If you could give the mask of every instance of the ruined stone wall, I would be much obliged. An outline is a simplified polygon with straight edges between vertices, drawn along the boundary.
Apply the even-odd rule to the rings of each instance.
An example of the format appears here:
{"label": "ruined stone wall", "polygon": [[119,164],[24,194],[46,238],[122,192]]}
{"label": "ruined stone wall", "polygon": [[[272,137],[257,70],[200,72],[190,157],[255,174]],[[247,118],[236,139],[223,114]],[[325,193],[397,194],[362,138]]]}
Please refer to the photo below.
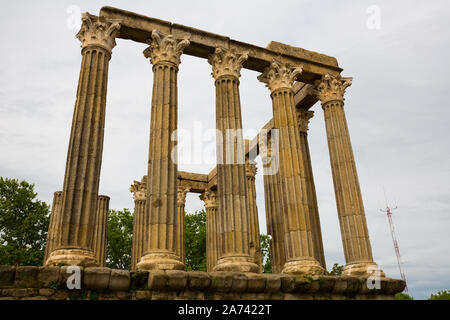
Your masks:
{"label": "ruined stone wall", "polygon": [[298,277],[276,274],[248,274],[233,272],[168,271],[164,272],[160,271],[151,272],[143,271],[133,272],[104,268],[80,268],[80,289],[68,290],[67,281],[73,274],[67,272],[69,267],[26,267],[0,266],[0,300],[76,300],[80,299],[89,300],[135,300],[176,299],[219,300],[223,299],[232,300],[247,300],[258,299],[263,300],[342,299],[393,299],[395,293],[403,291],[405,285],[403,281],[386,278],[380,279],[380,289],[369,290],[366,283],[368,279],[364,278],[345,276],[330,276]]}

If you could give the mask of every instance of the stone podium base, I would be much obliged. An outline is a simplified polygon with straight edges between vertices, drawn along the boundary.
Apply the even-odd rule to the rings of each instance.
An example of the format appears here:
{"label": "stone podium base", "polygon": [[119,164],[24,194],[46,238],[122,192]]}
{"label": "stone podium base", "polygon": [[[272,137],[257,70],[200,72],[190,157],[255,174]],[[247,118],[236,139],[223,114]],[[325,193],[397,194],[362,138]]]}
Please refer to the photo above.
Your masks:
{"label": "stone podium base", "polygon": [[141,271],[135,272],[105,268],[80,268],[80,289],[68,289],[67,285],[68,279],[71,284],[75,285],[74,274],[67,272],[69,267],[24,267],[0,266],[0,300],[149,300],[172,300],[176,299],[197,300],[275,300],[332,299],[336,300],[351,299],[393,299],[395,294],[404,290],[405,283],[399,279],[381,278],[379,288],[369,289],[365,278],[345,276],[292,276],[276,274],[248,274],[233,272],[213,272],[209,273],[197,271],[186,272],[177,270],[148,272]]}

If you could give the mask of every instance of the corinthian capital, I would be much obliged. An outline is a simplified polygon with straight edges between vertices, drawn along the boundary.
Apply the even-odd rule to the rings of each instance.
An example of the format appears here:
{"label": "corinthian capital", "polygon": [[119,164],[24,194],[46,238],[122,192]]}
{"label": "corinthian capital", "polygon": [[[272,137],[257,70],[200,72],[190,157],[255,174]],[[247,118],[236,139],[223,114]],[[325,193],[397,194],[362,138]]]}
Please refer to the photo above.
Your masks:
{"label": "corinthian capital", "polygon": [[216,208],[217,206],[217,192],[212,190],[206,190],[206,191],[202,193],[199,197],[204,203],[206,209],[211,208]]}
{"label": "corinthian capital", "polygon": [[103,17],[98,17],[91,15],[88,13],[84,13],[82,16],[82,25],[80,30],[76,36],[82,43],[82,48],[90,46],[97,46],[101,47],[105,49],[110,53],[116,45],[115,39],[120,29],[120,24],[116,21],[108,20]]}
{"label": "corinthian capital", "polygon": [[321,100],[322,105],[326,104],[327,102],[339,100],[344,102],[344,97],[345,91],[347,87],[351,86],[352,82],[352,78],[343,78],[339,75],[333,76],[329,74],[324,74],[320,80],[316,80],[315,84],[315,88],[314,92],[315,92],[319,100]]}
{"label": "corinthian capital", "polygon": [[169,63],[173,64],[177,66],[181,63],[180,57],[184,50],[191,42],[187,39],[176,39],[171,35],[166,35],[156,30],[153,30],[151,38],[146,42],[150,46],[142,52],[146,58],[150,58],[150,62],[154,65],[161,63]]}
{"label": "corinthian capital", "polygon": [[305,109],[297,109],[297,113],[298,119],[299,128],[300,132],[305,133],[307,133],[308,129],[309,122],[312,117],[313,117],[314,113],[314,111],[310,111]]}
{"label": "corinthian capital", "polygon": [[190,188],[180,187],[178,187],[177,196],[177,205],[179,206],[183,206],[185,205],[186,197],[187,194],[190,190]]}
{"label": "corinthian capital", "polygon": [[247,161],[245,168],[246,172],[246,176],[248,177],[255,178],[257,171],[257,169],[256,164],[248,162]]}
{"label": "corinthian capital", "polygon": [[248,52],[238,53],[236,52],[235,48],[227,49],[220,47],[216,47],[214,54],[209,55],[208,61],[212,66],[213,71],[212,75],[216,80],[222,76],[232,76],[237,78],[241,77],[240,72],[243,62],[248,59]]}
{"label": "corinthian capital", "polygon": [[147,176],[144,176],[140,182],[138,181],[134,181],[129,190],[133,193],[133,196],[134,200],[146,200],[146,196],[147,186],[146,187],[147,180]]}
{"label": "corinthian capital", "polygon": [[302,66],[293,67],[278,60],[274,58],[271,63],[270,67],[265,68],[264,73],[258,76],[258,80],[266,84],[270,91],[273,92],[279,89],[283,88],[292,89],[293,83],[302,72]]}

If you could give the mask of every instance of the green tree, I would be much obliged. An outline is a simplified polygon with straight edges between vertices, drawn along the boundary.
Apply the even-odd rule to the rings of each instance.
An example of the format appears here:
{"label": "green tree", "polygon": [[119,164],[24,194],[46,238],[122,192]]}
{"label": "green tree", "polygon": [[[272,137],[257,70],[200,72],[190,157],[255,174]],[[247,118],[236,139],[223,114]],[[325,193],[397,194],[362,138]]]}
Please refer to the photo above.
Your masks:
{"label": "green tree", "polygon": [[106,259],[106,264],[108,268],[123,269],[130,269],[131,265],[132,238],[133,230],[133,214],[126,208],[120,211],[112,210],[109,211],[108,221],[107,236]]}
{"label": "green tree", "polygon": [[430,298],[427,300],[450,300],[450,291],[444,290],[443,291],[439,291],[435,294],[431,294]]}
{"label": "green tree", "polygon": [[0,177],[0,265],[37,266],[43,264],[43,260],[49,221],[49,207],[46,203],[36,199],[37,195],[34,191],[34,185],[24,181],[19,182],[19,180]]}
{"label": "green tree", "polygon": [[270,254],[270,240],[271,240],[270,236],[265,234],[261,234],[260,237],[260,244],[262,256],[262,264],[263,273],[272,273],[272,262]]}
{"label": "green tree", "polygon": [[194,214],[185,214],[185,231],[186,269],[188,271],[193,270],[202,271],[206,271],[206,212],[203,210],[197,212]]}
{"label": "green tree", "polygon": [[395,300],[414,300],[411,296],[402,292],[400,292],[395,294]]}
{"label": "green tree", "polygon": [[333,266],[331,271],[326,273],[328,273],[328,275],[337,276],[338,276],[342,275],[344,268],[344,266],[337,263],[336,262]]}

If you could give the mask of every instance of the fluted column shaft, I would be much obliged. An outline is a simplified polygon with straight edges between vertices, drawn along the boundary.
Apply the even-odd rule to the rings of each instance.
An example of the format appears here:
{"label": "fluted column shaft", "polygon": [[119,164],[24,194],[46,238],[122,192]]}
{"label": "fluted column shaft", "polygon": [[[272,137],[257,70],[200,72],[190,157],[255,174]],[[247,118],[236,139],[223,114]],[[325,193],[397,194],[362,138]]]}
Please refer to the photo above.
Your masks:
{"label": "fluted column shaft", "polygon": [[61,208],[63,196],[63,191],[56,191],[54,195],[51,212],[48,232],[47,237],[46,246],[44,256],[44,265],[47,260],[49,255],[53,250],[55,246],[55,242],[57,235],[60,231],[59,229],[61,226],[62,212]]}
{"label": "fluted column shaft", "polygon": [[146,213],[146,199],[137,199],[134,201],[135,205],[134,210],[133,227],[132,248],[132,252],[131,271],[135,271],[137,263],[139,262],[143,254],[143,247],[146,237],[147,239],[146,232],[149,230],[145,227],[148,226],[148,221],[147,223],[145,219],[149,216]]}
{"label": "fluted column shaft", "polygon": [[213,75],[215,79],[216,93],[216,126],[219,135],[217,146],[217,182],[219,210],[221,221],[220,255],[218,263],[215,267],[214,271],[232,271],[255,272],[259,269],[250,255],[249,240],[249,215],[247,197],[244,150],[244,142],[242,132],[242,125],[239,89],[239,79],[242,63],[247,59],[247,55],[237,53],[233,50],[221,48],[217,48],[214,54],[210,56],[209,61],[213,68]]}
{"label": "fluted column shaft", "polygon": [[218,212],[217,195],[216,191],[208,190],[200,195],[200,199],[204,202],[204,204],[206,211],[206,249],[207,271],[212,272],[217,263],[219,256],[219,226],[220,220],[218,216],[217,217]]}
{"label": "fluted column shaft", "polygon": [[185,188],[179,187],[177,197],[177,233],[176,231],[177,237],[177,248],[176,252],[180,257],[182,262],[185,263],[186,258],[185,251],[185,209],[186,195],[190,188]]}
{"label": "fluted column shaft", "polygon": [[120,27],[118,23],[114,23],[85,13],[81,29],[77,36],[82,42],[82,61],[69,145],[63,189],[62,216],[60,223],[60,231],[56,236],[56,244],[47,261],[47,265],[77,265],[88,266],[97,264],[93,250],[94,224],[96,220],[98,190],[103,147],[108,70],[111,51],[115,44],[115,38]]}
{"label": "fluted column shaft", "polygon": [[107,196],[102,195],[98,196],[97,209],[97,214],[95,226],[94,239],[94,252],[99,266],[104,267],[106,262],[106,254],[107,234],[107,230],[109,210],[109,206],[110,198]]}
{"label": "fluted column shaft", "polygon": [[278,61],[274,60],[269,68],[258,78],[267,84],[271,92],[273,111],[274,128],[279,130],[279,174],[282,196],[283,219],[284,225],[286,262],[281,272],[292,274],[322,274],[324,270],[315,258],[312,236],[307,191],[306,173],[304,154],[301,149],[300,133],[299,133],[294,100],[294,94],[292,88],[293,82],[301,72],[301,68],[293,68]]}
{"label": "fluted column shaft", "polygon": [[264,147],[264,153],[262,153],[263,175],[266,219],[268,235],[271,235],[270,250],[272,265],[272,273],[281,273],[283,267],[286,261],[284,243],[284,230],[282,204],[282,195],[279,180],[279,175],[278,170],[279,166],[278,161],[279,159],[277,155],[273,157],[271,137],[268,139],[266,145],[259,147]]}
{"label": "fluted column shaft", "polygon": [[256,164],[247,161],[246,166],[246,177],[247,195],[249,211],[249,229],[250,251],[250,255],[258,266],[259,268],[259,272],[262,272],[262,257],[260,243],[260,232],[259,225],[258,210],[256,200],[256,195],[255,178],[257,170]]}
{"label": "fluted column shaft", "polygon": [[298,109],[297,111],[299,123],[301,149],[304,155],[302,158],[304,161],[305,173],[305,177],[307,185],[308,207],[309,205],[310,218],[313,242],[315,257],[324,269],[326,269],[326,265],[324,253],[321,229],[315,186],[308,140],[308,128],[309,120],[314,115],[314,111],[308,111],[304,109]]}
{"label": "fluted column shaft", "polygon": [[144,254],[137,266],[138,270],[167,269],[184,269],[184,264],[180,260],[177,250],[177,163],[176,140],[172,136],[177,131],[177,76],[182,50],[189,44],[188,40],[177,41],[170,35],[164,35],[154,30],[148,47],[144,52],[145,57],[150,58],[154,73],[151,114],[148,171],[147,194],[148,236],[144,244]]}
{"label": "fluted column shaft", "polygon": [[351,85],[351,79],[327,74],[315,83],[318,96],[321,101],[324,114],[334,186],[335,193],[346,264],[343,274],[350,275],[366,275],[372,272],[371,268],[377,268],[373,261],[372,252],[358,177],[346,119],[344,111],[344,94],[347,87]]}

